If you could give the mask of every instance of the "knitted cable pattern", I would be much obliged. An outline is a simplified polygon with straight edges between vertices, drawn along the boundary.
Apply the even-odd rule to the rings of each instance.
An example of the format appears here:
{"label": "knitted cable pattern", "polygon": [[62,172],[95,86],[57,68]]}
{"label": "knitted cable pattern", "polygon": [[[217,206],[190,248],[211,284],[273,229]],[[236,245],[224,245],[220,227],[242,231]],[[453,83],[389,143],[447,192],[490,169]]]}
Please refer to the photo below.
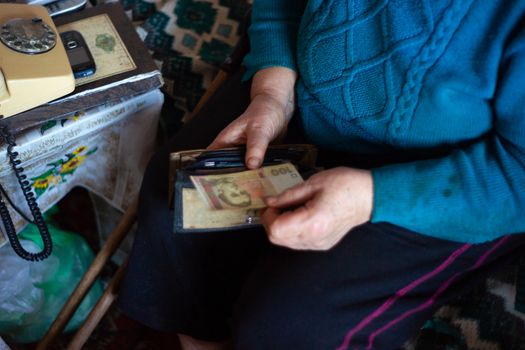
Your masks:
{"label": "knitted cable pattern", "polygon": [[[319,32],[312,30],[307,39],[311,44],[305,45],[308,51],[302,56],[309,58],[314,57],[314,52],[322,41],[329,38],[337,36],[354,28],[361,23],[365,22],[379,13],[386,8],[390,0],[379,0],[366,11],[351,20],[340,25],[335,26]],[[341,72],[343,75],[325,82],[318,82],[311,88],[314,93],[346,84],[348,83],[349,78],[352,79],[355,74],[362,69],[346,69]],[[322,26],[322,23],[326,18],[329,12],[326,7],[333,1],[326,1],[326,6],[324,2],[313,17],[312,26]],[[306,63],[310,78],[316,76],[314,69],[316,63],[310,60]],[[363,62],[360,66],[368,67],[378,63],[374,62]],[[390,55],[386,54],[379,58],[375,61],[382,61]],[[343,76],[343,80],[339,79]]]}
{"label": "knitted cable pattern", "polygon": [[413,117],[421,89],[423,80],[427,72],[435,63],[445,50],[453,35],[457,30],[461,22],[468,12],[468,11],[474,0],[454,0],[446,10],[425,44],[421,47],[420,52],[416,55],[406,76],[406,81],[402,89],[401,94],[391,116],[387,132],[387,139],[392,143],[403,144],[402,135],[408,128]]}

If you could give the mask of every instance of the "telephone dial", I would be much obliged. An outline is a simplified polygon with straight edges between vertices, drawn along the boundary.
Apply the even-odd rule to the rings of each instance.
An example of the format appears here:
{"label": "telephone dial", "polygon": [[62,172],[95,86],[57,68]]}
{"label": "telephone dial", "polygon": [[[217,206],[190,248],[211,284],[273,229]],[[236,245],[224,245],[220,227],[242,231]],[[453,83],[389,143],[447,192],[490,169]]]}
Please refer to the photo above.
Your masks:
{"label": "telephone dial", "polygon": [[0,115],[6,118],[63,96],[73,91],[75,86],[74,76],[65,50],[56,28],[47,11],[43,6],[20,4],[0,4]]}

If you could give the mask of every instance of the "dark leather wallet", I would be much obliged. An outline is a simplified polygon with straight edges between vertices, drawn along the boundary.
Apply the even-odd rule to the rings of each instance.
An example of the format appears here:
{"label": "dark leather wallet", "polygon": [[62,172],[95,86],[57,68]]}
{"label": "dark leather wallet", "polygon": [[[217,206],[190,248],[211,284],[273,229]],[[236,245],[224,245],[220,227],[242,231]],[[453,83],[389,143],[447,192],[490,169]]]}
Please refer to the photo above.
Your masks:
{"label": "dark leather wallet", "polygon": [[[209,151],[205,150],[194,150],[177,152],[170,155],[170,200],[169,204],[174,216],[174,224],[173,229],[175,233],[209,232],[245,228],[260,224],[259,217],[260,210],[254,209],[243,209],[211,210],[200,197],[190,178],[191,175],[224,174],[246,170],[244,163],[245,155],[245,147]],[[288,144],[286,145],[273,145],[268,148],[262,166],[273,165],[283,163],[292,163],[305,179],[316,171],[315,165],[317,156],[317,150],[314,145],[302,144]]]}

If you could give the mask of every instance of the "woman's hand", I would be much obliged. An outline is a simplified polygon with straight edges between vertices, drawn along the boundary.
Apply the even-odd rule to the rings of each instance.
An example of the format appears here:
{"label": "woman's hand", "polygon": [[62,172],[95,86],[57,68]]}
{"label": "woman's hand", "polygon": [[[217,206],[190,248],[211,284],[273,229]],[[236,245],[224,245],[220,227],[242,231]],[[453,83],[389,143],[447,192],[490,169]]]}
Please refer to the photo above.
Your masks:
{"label": "woman's hand", "polygon": [[207,148],[216,149],[246,144],[247,149],[245,162],[248,168],[255,169],[261,165],[269,143],[285,134],[294,110],[295,100],[294,88],[296,79],[296,73],[288,68],[280,67],[272,67],[261,70],[254,75],[251,90],[251,102],[245,112],[226,127]]}
{"label": "woman's hand", "polygon": [[[309,250],[328,250],[339,242],[349,230],[368,221],[371,217],[373,197],[373,183],[370,171],[343,167],[339,167],[321,172],[314,175],[305,182],[295,186],[274,197],[269,197],[265,200],[268,207],[263,213],[262,220],[270,241],[276,244],[294,249]],[[295,209],[286,211],[287,207]]]}

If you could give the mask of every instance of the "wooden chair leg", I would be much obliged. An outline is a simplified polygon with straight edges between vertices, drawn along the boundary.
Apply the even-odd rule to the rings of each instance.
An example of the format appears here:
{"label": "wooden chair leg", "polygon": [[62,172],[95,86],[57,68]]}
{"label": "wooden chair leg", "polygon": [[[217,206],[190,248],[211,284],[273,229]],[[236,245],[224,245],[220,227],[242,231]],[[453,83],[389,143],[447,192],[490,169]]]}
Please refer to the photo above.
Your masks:
{"label": "wooden chair leg", "polygon": [[135,199],[126,211],[123,217],[117,226],[112,232],[104,245],[99,252],[73,292],[59,313],[44,337],[35,349],[39,350],[44,350],[49,348],[55,340],[62,332],[83,299],[93,284],[103,268],[124,239],[136,220],[138,199]]}
{"label": "wooden chair leg", "polygon": [[119,268],[111,280],[100,299],[92,310],[84,323],[79,329],[67,347],[68,350],[74,350],[81,349],[110,307],[116,299],[118,295],[118,290],[128,263],[129,257],[127,257],[124,262]]}

